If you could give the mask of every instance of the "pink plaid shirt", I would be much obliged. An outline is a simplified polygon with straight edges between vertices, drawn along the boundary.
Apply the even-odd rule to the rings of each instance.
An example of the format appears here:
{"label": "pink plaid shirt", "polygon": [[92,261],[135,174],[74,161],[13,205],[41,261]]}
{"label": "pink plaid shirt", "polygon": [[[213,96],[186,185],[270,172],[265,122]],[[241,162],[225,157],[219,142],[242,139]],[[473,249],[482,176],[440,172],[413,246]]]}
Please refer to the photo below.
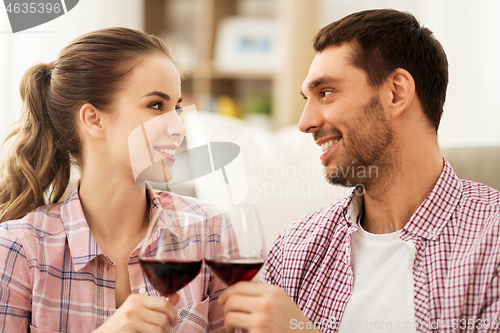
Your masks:
{"label": "pink plaid shirt", "polygon": [[[21,219],[0,224],[0,332],[90,332],[99,326],[116,311],[114,285],[116,267],[95,242],[84,216],[77,191],[79,184],[63,203],[53,204],[41,207]],[[178,313],[178,322],[171,332],[224,332],[223,323],[223,311],[216,300],[226,286],[203,264],[200,274],[187,286],[179,291],[180,300],[176,306]],[[155,196],[150,192],[152,215],[160,205],[168,208],[174,205],[176,210],[183,210],[204,215],[206,206],[198,200],[165,192],[156,192]],[[128,265],[130,274],[131,292],[156,296],[158,294],[144,276],[138,260],[140,243],[131,254]]]}
{"label": "pink plaid shirt", "polygon": [[[500,332],[500,192],[482,184],[459,179],[445,159],[443,171],[433,189],[402,230],[400,238],[404,241],[414,243],[416,251],[413,268],[415,313],[417,332],[445,332],[458,330],[484,332]],[[309,319],[318,324],[317,328],[324,332],[336,332],[353,289],[353,276],[350,264],[350,235],[357,230],[357,213],[363,205],[363,197],[354,192],[351,196],[331,204],[296,221],[279,235],[272,248],[261,281],[278,286],[285,290]]]}

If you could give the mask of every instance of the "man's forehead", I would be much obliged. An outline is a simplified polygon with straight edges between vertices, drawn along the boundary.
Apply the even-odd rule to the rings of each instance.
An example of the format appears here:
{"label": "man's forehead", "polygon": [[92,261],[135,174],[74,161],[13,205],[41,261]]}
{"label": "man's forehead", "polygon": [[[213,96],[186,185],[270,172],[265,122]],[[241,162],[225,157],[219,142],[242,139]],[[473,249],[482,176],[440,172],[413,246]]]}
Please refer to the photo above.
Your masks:
{"label": "man's forehead", "polygon": [[317,54],[313,60],[309,70],[308,75],[304,81],[302,86],[303,90],[310,90],[323,83],[341,83],[345,78],[346,71],[357,68],[351,63],[351,60],[353,49],[350,43],[344,43],[340,45],[329,46]]}

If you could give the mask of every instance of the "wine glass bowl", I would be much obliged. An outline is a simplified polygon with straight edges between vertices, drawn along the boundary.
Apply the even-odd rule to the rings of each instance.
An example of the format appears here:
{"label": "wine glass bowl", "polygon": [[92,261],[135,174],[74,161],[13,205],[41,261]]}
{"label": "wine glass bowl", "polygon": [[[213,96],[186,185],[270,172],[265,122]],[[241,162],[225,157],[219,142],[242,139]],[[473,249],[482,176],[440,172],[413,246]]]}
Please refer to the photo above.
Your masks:
{"label": "wine glass bowl", "polygon": [[160,294],[165,296],[173,294],[185,286],[197,276],[201,269],[204,256],[205,232],[205,221],[202,216],[181,211],[169,210],[159,208],[151,221],[140,251],[139,258],[141,266],[145,275],[151,284]]}
{"label": "wine glass bowl", "polygon": [[205,252],[205,262],[217,276],[229,286],[241,281],[249,281],[253,279],[265,262],[266,256],[266,249],[263,232],[261,227],[260,222],[256,209],[253,205],[240,205],[233,207],[218,207],[223,213],[217,214],[213,221],[208,227],[214,229],[209,231],[209,235],[221,235],[217,237],[210,236],[207,240]]}

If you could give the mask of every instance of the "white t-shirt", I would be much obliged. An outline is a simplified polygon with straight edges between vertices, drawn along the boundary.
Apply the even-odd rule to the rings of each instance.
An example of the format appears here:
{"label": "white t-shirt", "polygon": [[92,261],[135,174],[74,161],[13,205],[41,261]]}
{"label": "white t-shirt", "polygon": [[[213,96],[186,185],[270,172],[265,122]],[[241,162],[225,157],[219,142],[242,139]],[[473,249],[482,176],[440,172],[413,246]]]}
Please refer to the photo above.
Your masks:
{"label": "white t-shirt", "polygon": [[397,231],[389,234],[372,234],[366,231],[358,223],[358,229],[351,236],[351,266],[354,276],[353,292],[348,302],[340,324],[339,333],[354,332],[358,333],[373,332],[416,332],[414,302],[413,264],[415,251],[412,243],[406,243],[399,238],[401,231]]}

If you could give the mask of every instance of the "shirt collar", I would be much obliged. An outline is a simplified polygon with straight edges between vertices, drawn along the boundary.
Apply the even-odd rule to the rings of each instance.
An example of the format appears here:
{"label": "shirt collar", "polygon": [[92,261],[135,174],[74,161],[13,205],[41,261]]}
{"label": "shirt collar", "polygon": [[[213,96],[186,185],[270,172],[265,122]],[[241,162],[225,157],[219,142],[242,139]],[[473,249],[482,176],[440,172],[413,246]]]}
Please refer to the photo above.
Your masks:
{"label": "shirt collar", "polygon": [[[61,217],[66,233],[70,252],[74,269],[78,271],[84,267],[97,256],[102,255],[112,262],[97,244],[92,234],[84,215],[79,196],[79,190],[80,180],[75,185],[71,193],[61,205]],[[147,197],[150,202],[150,218],[154,216],[160,207],[168,208],[175,207],[171,193],[167,192],[157,192],[153,190],[146,190]]]}
{"label": "shirt collar", "polygon": [[[444,166],[440,176],[430,193],[413,215],[403,229],[403,231],[409,234],[431,240],[438,238],[446,224],[450,219],[457,206],[462,195],[463,186],[461,181],[455,173],[447,160],[443,158],[444,162]],[[343,206],[343,215],[349,226],[355,225],[363,209],[363,195],[361,189],[357,187],[350,196],[345,199]]]}
{"label": "shirt collar", "polygon": [[360,187],[356,187],[353,191],[351,195],[347,197],[344,203],[344,216],[349,226],[356,225],[361,216],[361,214],[364,208],[364,204],[363,189]]}
{"label": "shirt collar", "polygon": [[84,267],[93,259],[103,253],[102,249],[97,244],[90,230],[87,222],[85,218],[78,193],[80,182],[78,181],[73,190],[63,203],[61,207],[61,216],[66,233],[66,235],[74,269],[78,271]]}
{"label": "shirt collar", "polygon": [[463,187],[462,182],[454,172],[447,160],[443,158],[444,162],[443,170],[434,187],[430,193],[402,230],[410,234],[427,239],[432,240],[437,239],[450,219],[457,206],[462,195]]}

